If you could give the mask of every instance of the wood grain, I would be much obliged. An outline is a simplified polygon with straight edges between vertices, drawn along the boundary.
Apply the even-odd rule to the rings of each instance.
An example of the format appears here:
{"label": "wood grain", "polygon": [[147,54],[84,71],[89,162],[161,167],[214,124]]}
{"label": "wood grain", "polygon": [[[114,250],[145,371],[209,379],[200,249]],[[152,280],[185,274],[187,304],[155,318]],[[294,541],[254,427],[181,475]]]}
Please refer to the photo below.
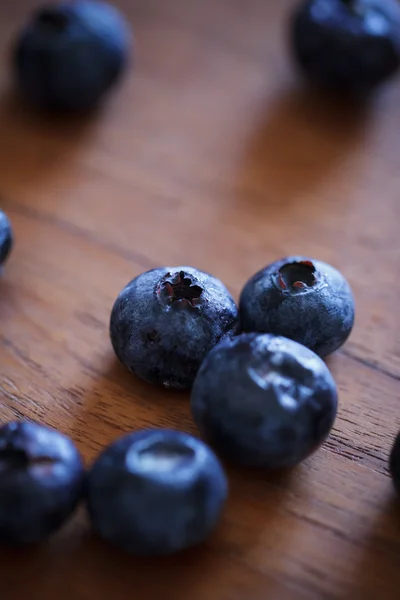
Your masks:
{"label": "wood grain", "polygon": [[89,465],[100,448],[124,432],[146,426],[168,426],[197,433],[191,420],[187,395],[164,392],[134,379],[115,362],[108,338],[108,316],[117,293],[129,279],[152,266],[190,264],[218,275],[237,297],[245,280],[263,265],[286,254],[303,253],[332,263],[348,277],[357,300],[357,323],[347,346],[328,361],[340,388],[340,411],[331,437],[317,454],[287,476],[243,472],[228,466],[232,493],[220,527],[206,546],[179,556],[158,561],[133,560],[93,538],[83,511],[55,537],[35,550],[0,550],[0,590],[5,600],[106,600],[135,597],[152,600],[296,600],[302,598],[353,600],[400,598],[400,508],[387,473],[387,457],[400,421],[400,383],[399,172],[400,79],[391,83],[366,107],[354,106],[313,95],[303,87],[291,65],[285,45],[285,16],[295,1],[233,0],[156,0],[116,2],[135,27],[137,60],[121,87],[91,120],[42,120],[22,110],[11,96],[6,54],[16,31],[36,1],[3,2],[0,11],[0,199],[14,224],[17,245],[0,284],[0,422],[21,416],[42,421],[72,435]]}

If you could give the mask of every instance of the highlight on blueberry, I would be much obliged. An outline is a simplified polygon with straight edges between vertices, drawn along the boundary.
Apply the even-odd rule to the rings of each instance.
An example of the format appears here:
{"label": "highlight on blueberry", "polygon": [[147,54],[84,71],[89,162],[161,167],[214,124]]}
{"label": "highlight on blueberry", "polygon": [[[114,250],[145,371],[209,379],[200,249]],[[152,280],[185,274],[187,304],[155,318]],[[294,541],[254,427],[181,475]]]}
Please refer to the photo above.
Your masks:
{"label": "highlight on blueberry", "polygon": [[41,425],[24,421],[15,421],[0,427],[0,544],[23,545],[41,541],[61,527],[72,514],[81,497],[84,481],[84,469],[80,455],[71,440],[57,431]]}
{"label": "highlight on blueberry", "polygon": [[395,440],[391,450],[389,461],[389,470],[396,490],[400,495],[400,431]]}
{"label": "highlight on blueberry", "polygon": [[397,0],[303,0],[295,10],[290,21],[290,40],[294,57],[300,67],[309,78],[318,84],[326,87],[358,93],[368,92],[395,74],[400,67],[400,8]]}
{"label": "highlight on blueberry", "polygon": [[104,2],[89,0],[77,0],[76,2],[66,1],[53,4],[48,4],[36,9],[24,27],[16,42],[13,54],[13,65],[17,85],[26,101],[36,108],[52,111],[85,111],[95,108],[107,93],[118,81],[126,65],[131,46],[131,36],[128,24],[116,8]]}
{"label": "highlight on blueberry", "polygon": [[145,272],[134,279],[121,291],[112,310],[110,322],[110,334],[112,345],[119,360],[132,372],[148,382],[170,388],[181,389],[190,388],[202,361],[214,345],[223,337],[233,330],[237,320],[237,308],[232,297],[222,282],[211,275],[190,267],[164,267]]}
{"label": "highlight on blueberry", "polygon": [[5,213],[0,209],[0,267],[4,264],[8,258],[11,252],[14,238],[11,223],[9,219]]}
{"label": "highlight on blueberry", "polygon": [[272,333],[292,339],[308,347],[322,357],[326,356],[338,349],[349,338],[354,322],[355,311],[353,295],[350,286],[341,273],[327,263],[300,256],[293,256],[276,261],[258,272],[246,283],[240,297],[239,308],[241,327],[244,332]]}
{"label": "highlight on blueberry", "polygon": [[191,396],[191,406],[194,419],[202,434],[218,452],[242,466],[277,469],[295,466],[315,451],[327,437],[333,425],[337,410],[337,392],[335,383],[329,370],[323,361],[309,349],[291,340],[266,334],[259,335],[254,333],[223,340],[208,354],[199,371],[193,386]]}
{"label": "highlight on blueberry", "polygon": [[218,522],[228,491],[227,482],[223,469],[213,452],[201,441],[185,433],[169,430],[154,429],[128,434],[107,447],[95,462],[88,476],[87,497],[88,510],[94,530],[102,537],[134,555],[168,555],[199,544],[208,537]]}

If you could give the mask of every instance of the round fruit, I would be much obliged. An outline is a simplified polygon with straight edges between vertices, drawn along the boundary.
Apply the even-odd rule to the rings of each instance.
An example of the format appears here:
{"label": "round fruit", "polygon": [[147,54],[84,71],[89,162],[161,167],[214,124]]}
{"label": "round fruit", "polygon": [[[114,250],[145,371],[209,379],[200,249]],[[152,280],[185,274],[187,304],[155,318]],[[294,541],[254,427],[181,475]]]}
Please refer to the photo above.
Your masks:
{"label": "round fruit", "polygon": [[0,428],[0,544],[21,545],[41,541],[57,530],[72,514],[81,497],[84,479],[84,469],[80,455],[70,439],[55,430],[34,423],[15,421]]}
{"label": "round fruit", "polygon": [[322,357],[326,356],[340,347],[350,335],[354,322],[354,299],[349,285],[343,276],[331,266],[323,262],[304,257],[295,256],[276,261],[255,274],[246,284],[241,294],[239,306],[241,327],[244,332],[272,333],[292,339],[308,347]]}
{"label": "round fruit", "polygon": [[219,280],[208,274],[190,267],[166,268],[145,272],[134,279],[122,290],[113,307],[110,323],[110,332],[112,344],[119,360],[131,371],[146,381],[171,388],[182,389],[190,387],[201,363],[211,348],[235,326],[237,318],[237,308],[233,299],[225,287]]}
{"label": "round fruit", "polygon": [[201,432],[219,452],[238,463],[247,466],[275,469],[294,466],[314,452],[326,438],[333,425],[337,410],[337,393],[334,381],[326,365],[316,354],[294,341],[270,335],[242,334],[235,338],[222,340],[207,356],[199,371],[192,389],[191,402],[193,417]]}
{"label": "round fruit", "polygon": [[300,67],[310,79],[324,86],[360,93],[367,92],[390,77],[400,68],[400,9],[397,0],[305,0],[296,9],[290,22],[290,36],[294,56]]}
{"label": "round fruit", "polygon": [[87,493],[88,510],[94,528],[100,536],[135,555],[168,555],[198,544],[210,534],[218,520],[227,495],[227,481],[221,466],[212,451],[200,441],[187,434],[169,430],[155,429],[130,434],[113,443],[98,457],[89,474]]}
{"label": "round fruit", "polygon": [[130,34],[128,26],[120,13],[114,7],[103,2],[87,0],[79,0],[75,2],[64,2],[46,5],[35,11],[18,38],[14,51],[13,61],[17,84],[25,99],[36,108],[54,111],[78,111],[93,109],[119,78],[125,66],[130,48]]}

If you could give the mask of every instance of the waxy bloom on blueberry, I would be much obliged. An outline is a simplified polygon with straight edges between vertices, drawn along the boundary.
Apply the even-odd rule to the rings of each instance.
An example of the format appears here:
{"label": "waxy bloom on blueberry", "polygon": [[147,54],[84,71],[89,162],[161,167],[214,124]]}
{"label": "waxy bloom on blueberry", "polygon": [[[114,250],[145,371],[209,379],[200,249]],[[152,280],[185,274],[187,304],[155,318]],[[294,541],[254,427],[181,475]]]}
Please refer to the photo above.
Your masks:
{"label": "waxy bloom on blueberry", "polygon": [[199,371],[192,389],[191,402],[193,417],[203,435],[219,452],[237,463],[246,466],[276,469],[295,466],[317,449],[329,434],[337,412],[337,393],[335,383],[325,363],[309,349],[291,340],[267,334],[258,335],[253,333],[223,340],[208,354]]}
{"label": "waxy bloom on blueberry", "polygon": [[82,496],[84,480],[84,467],[80,456],[72,441],[67,437],[55,430],[38,424],[24,421],[14,421],[0,428],[0,544],[22,545],[42,541],[61,527],[72,514]]}
{"label": "waxy bloom on blueberry", "polygon": [[113,307],[110,322],[110,334],[113,347],[118,358],[128,369],[146,381],[172,388],[181,389],[190,387],[203,360],[212,347],[224,336],[231,332],[237,321],[237,308],[233,299],[223,284],[211,275],[190,267],[169,268],[165,267],[146,272],[133,279],[120,293]]}
{"label": "waxy bloom on blueberry", "polygon": [[196,545],[206,539],[218,522],[228,491],[226,477],[216,456],[203,442],[185,433],[170,430],[154,429],[129,434],[118,440],[105,449],[95,462],[88,476],[87,500],[89,514],[95,531],[104,538],[134,555],[168,555]]}
{"label": "waxy bloom on blueberry", "polygon": [[245,332],[271,333],[292,339],[306,346],[323,357],[338,349],[346,340],[350,334],[354,323],[354,298],[348,283],[341,273],[326,263],[305,257],[294,256],[279,260],[264,268],[254,275],[245,285],[240,298],[239,307],[241,328]]}

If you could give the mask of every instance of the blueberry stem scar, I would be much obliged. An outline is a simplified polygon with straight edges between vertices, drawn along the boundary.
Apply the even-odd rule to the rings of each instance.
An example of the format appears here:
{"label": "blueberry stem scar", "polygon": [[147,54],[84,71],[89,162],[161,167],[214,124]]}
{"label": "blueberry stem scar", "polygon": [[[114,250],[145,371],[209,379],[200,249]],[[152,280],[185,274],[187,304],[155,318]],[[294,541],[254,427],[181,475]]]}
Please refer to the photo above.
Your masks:
{"label": "blueberry stem scar", "polygon": [[291,288],[300,289],[312,287],[316,284],[316,269],[314,265],[311,261],[301,261],[299,262],[287,263],[280,268],[278,274],[278,279],[280,287],[284,290],[291,289]]}
{"label": "blueberry stem scar", "polygon": [[197,285],[193,285],[192,279],[182,271],[170,277],[164,282],[163,287],[166,290],[168,298],[171,304],[177,302],[181,301],[185,304],[191,305],[192,307],[196,306],[199,302],[200,297],[203,291],[201,287]]}
{"label": "blueberry stem scar", "polygon": [[207,353],[220,339],[233,330],[237,322],[237,307],[232,297],[222,282],[211,275],[188,266],[155,268],[139,275],[126,285],[115,301],[110,318],[110,337],[115,352],[121,363],[134,374],[151,383],[161,385],[166,388],[183,389],[190,388],[197,372]]}
{"label": "blueberry stem scar", "polygon": [[5,448],[0,451],[0,471],[9,469],[20,468],[37,465],[52,465],[56,462],[53,458],[45,456],[30,456],[24,449],[10,448]]}
{"label": "blueberry stem scar", "polygon": [[281,259],[265,267],[252,276],[245,285],[240,296],[240,324],[243,332],[271,333],[295,340],[309,348],[321,356],[326,356],[340,347],[347,339],[352,329],[354,321],[354,299],[350,286],[341,273],[326,263],[296,255]]}

